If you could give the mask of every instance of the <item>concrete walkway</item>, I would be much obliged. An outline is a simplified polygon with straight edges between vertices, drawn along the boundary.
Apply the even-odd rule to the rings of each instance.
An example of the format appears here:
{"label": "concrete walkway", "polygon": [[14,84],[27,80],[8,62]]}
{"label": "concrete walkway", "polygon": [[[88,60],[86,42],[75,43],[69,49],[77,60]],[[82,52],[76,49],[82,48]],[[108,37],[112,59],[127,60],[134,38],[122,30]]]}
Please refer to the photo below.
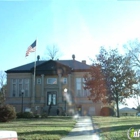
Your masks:
{"label": "concrete walkway", "polygon": [[81,116],[83,117],[79,117],[77,120],[77,122],[75,126],[69,134],[70,135],[68,135],[60,140],[99,140],[99,135],[97,134],[92,121],[91,118],[92,117],[86,116]]}

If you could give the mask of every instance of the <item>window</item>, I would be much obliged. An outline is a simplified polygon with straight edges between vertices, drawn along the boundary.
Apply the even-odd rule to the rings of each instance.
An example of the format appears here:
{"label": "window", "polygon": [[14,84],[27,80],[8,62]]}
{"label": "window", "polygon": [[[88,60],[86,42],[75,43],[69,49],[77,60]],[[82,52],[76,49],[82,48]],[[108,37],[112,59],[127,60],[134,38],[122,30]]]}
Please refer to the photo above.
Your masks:
{"label": "window", "polygon": [[12,80],[13,84],[17,83],[17,79],[14,79]]}
{"label": "window", "polygon": [[27,97],[29,96],[29,79],[24,79],[24,83],[23,87],[24,91],[24,96]]}
{"label": "window", "polygon": [[49,106],[52,102],[52,105],[56,105],[56,93],[58,92],[54,91],[50,91],[52,92],[47,92],[47,103]]}
{"label": "window", "polygon": [[27,97],[28,97],[29,85],[30,84],[25,84],[24,87],[24,96]]}
{"label": "window", "polygon": [[18,79],[18,81],[21,85],[23,83],[23,79]]}
{"label": "window", "polygon": [[57,84],[57,78],[47,78],[47,84]]}
{"label": "window", "polygon": [[90,93],[88,89],[87,90],[83,89],[83,96],[86,97],[90,95]]}
{"label": "window", "polygon": [[13,90],[12,95],[14,98],[16,95],[17,88],[15,83],[14,85],[13,83],[13,88],[12,86]]}
{"label": "window", "polygon": [[80,82],[82,82],[81,79],[82,78],[76,78],[76,96],[81,96],[82,92],[82,83]]}
{"label": "window", "polygon": [[89,96],[90,93],[89,90],[85,90],[84,87],[85,86],[84,83],[84,78],[76,78],[76,96],[81,97],[85,97]]}
{"label": "window", "polygon": [[77,90],[81,90],[81,78],[76,78],[76,88]]}
{"label": "window", "polygon": [[37,78],[37,84],[41,84],[41,78]]}
{"label": "window", "polygon": [[29,79],[24,79],[24,83],[27,84],[29,84]]}
{"label": "window", "polygon": [[19,84],[19,89],[18,87],[19,91],[19,95],[20,97],[22,93],[21,92],[22,88],[23,90],[22,84]]}
{"label": "window", "polygon": [[62,78],[62,82],[63,84],[67,84],[67,78]]}
{"label": "window", "polygon": [[12,79],[12,96],[15,97],[16,97],[17,91],[17,79]]}
{"label": "window", "polygon": [[90,93],[88,89],[85,90],[84,88],[85,86],[84,81],[85,83],[84,77],[83,79],[83,96],[86,97],[90,95]]}
{"label": "window", "polygon": [[23,88],[24,92],[23,96],[28,97],[29,95],[29,79],[12,79],[12,96],[15,97],[21,97],[21,92]]}

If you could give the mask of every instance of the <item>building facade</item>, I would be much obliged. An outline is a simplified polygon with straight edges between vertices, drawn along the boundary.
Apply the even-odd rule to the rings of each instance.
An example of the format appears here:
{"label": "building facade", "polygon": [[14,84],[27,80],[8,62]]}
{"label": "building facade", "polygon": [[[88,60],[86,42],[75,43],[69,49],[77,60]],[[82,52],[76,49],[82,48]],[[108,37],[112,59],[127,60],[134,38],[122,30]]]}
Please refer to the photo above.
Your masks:
{"label": "building facade", "polygon": [[10,104],[15,106],[17,112],[25,111],[30,110],[34,112],[39,113],[47,112],[51,106],[50,115],[56,115],[58,109],[60,115],[65,112],[66,114],[71,115],[78,113],[81,115],[99,115],[101,107],[101,103],[94,103],[86,97],[90,94],[88,90],[84,90],[83,85],[84,87],[84,76],[89,70],[90,66],[86,64],[86,60],[81,62],[77,61],[73,58],[72,60],[62,60],[36,61],[36,69],[34,69],[34,62],[11,69],[6,71],[7,75],[7,88],[6,103]]}

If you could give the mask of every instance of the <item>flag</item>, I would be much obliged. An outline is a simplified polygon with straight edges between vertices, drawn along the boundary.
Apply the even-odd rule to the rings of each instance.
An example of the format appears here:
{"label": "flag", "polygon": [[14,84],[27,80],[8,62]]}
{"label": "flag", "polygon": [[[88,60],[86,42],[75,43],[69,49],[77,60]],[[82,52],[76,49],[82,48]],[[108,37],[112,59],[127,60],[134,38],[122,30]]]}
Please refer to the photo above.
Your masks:
{"label": "flag", "polygon": [[35,52],[36,50],[36,39],[28,48],[26,52],[26,56],[25,54],[26,58],[28,56],[30,52]]}

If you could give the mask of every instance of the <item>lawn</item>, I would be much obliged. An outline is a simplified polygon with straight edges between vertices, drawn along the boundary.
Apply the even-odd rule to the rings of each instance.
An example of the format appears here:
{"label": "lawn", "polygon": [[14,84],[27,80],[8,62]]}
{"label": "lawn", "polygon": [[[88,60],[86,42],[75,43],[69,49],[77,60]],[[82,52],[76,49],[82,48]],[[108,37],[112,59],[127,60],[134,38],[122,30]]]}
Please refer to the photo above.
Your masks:
{"label": "lawn", "polygon": [[[133,127],[135,131],[138,131],[140,128],[140,117],[119,117],[121,118],[113,117],[93,117],[93,123],[95,127],[95,129],[99,129],[101,140],[128,140],[127,133],[129,129],[129,128]],[[139,138],[134,138],[136,137],[132,138],[132,140],[140,140],[140,136]],[[130,136],[130,133],[129,134]]]}
{"label": "lawn", "polygon": [[0,123],[0,130],[9,130],[16,131],[18,135],[18,140],[58,140],[65,136],[66,135],[71,131],[74,126],[76,122],[75,120],[74,120],[70,117],[49,117],[45,119],[18,119],[12,122],[4,123]]}

